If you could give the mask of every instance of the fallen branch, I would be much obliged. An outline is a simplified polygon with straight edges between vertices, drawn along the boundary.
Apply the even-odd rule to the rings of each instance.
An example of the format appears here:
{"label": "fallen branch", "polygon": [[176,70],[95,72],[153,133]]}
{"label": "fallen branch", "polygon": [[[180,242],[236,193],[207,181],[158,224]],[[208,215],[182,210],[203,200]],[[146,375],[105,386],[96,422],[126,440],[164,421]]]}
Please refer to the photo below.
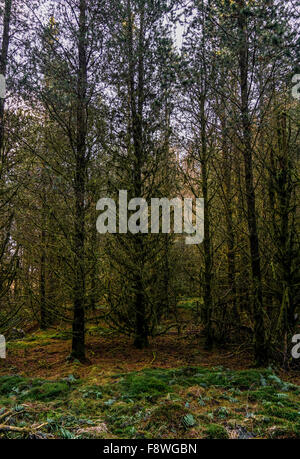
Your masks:
{"label": "fallen branch", "polygon": [[0,424],[0,432],[10,431],[14,432],[27,433],[32,433],[33,431],[33,429],[30,429],[25,427],[21,427],[11,426],[4,424]]}
{"label": "fallen branch", "polygon": [[5,413],[3,413],[0,417],[0,421],[1,421],[7,417],[8,416],[14,413],[12,412],[14,411],[9,411]]}
{"label": "fallen branch", "polygon": [[6,424],[0,424],[0,432],[15,432],[29,434],[36,435],[41,432],[38,431],[44,426],[48,424],[47,422],[35,427],[30,428],[24,427],[22,427],[10,426]]}

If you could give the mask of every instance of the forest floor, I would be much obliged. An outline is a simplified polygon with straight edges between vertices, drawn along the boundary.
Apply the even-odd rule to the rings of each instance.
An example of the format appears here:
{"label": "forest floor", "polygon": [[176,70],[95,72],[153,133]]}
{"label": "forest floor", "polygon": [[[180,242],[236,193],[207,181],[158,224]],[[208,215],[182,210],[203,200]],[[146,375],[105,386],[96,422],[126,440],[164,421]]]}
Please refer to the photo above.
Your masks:
{"label": "forest floor", "polygon": [[122,337],[102,327],[94,326],[88,329],[87,346],[88,363],[82,364],[78,361],[70,362],[67,357],[70,351],[70,337],[67,330],[35,331],[21,340],[15,340],[8,343],[7,358],[0,360],[0,438],[159,438],[300,438],[300,372],[276,372],[272,369],[255,369],[247,345],[209,352],[205,351],[195,327],[186,329],[181,335],[174,332],[153,339],[146,350],[136,350],[129,339]]}

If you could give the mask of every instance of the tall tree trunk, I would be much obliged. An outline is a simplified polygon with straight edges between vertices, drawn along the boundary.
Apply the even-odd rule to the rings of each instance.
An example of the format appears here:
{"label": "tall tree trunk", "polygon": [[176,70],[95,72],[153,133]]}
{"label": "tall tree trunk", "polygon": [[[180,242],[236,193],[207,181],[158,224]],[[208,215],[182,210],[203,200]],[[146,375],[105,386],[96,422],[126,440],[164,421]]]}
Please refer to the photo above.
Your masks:
{"label": "tall tree trunk", "polygon": [[43,199],[42,207],[43,205],[42,214],[42,218],[41,241],[41,249],[40,272],[40,326],[42,330],[47,329],[48,324],[47,317],[46,294],[46,230],[45,225],[46,227],[45,203]]}
{"label": "tall tree trunk", "polygon": [[[144,43],[144,19],[145,13],[143,4],[141,7],[140,14],[140,26],[138,40],[137,80],[137,88],[135,84],[135,66],[133,36],[134,25],[130,0],[127,0],[128,29],[129,89],[132,129],[132,134],[134,149],[134,157],[135,161],[133,175],[133,184],[134,192],[136,197],[142,197],[143,193],[142,181],[143,149],[143,128],[142,124],[143,120],[144,92],[144,51],[143,47]],[[137,266],[135,284],[135,329],[134,346],[141,349],[148,346],[148,327],[146,317],[146,301],[143,283],[144,251],[144,246],[143,235],[137,233],[134,237],[135,253],[135,258]]]}
{"label": "tall tree trunk", "polygon": [[277,185],[279,206],[278,208],[280,220],[278,248],[278,255],[282,276],[282,282],[281,305],[286,301],[287,317],[287,327],[289,326],[292,332],[295,324],[294,314],[296,305],[293,298],[292,263],[293,258],[291,241],[293,237],[289,222],[291,219],[291,198],[293,186],[290,168],[288,139],[287,114],[282,111],[278,116],[278,130],[279,170],[277,173],[278,181]]}
{"label": "tall tree trunk", "polygon": [[[92,259],[92,264],[90,278],[90,288],[89,303],[89,307],[91,311],[95,311],[97,298],[96,298],[97,276],[97,254],[93,252]],[[96,250],[97,244],[97,234],[96,227],[93,225],[91,240],[92,249]]]}
{"label": "tall tree trunk", "polygon": [[200,156],[202,193],[204,201],[204,239],[203,243],[204,247],[204,308],[205,346],[207,350],[211,349],[213,345],[212,316],[213,301],[212,294],[212,257],[211,234],[211,225],[210,210],[208,186],[208,162],[207,139],[206,130],[207,126],[205,114],[205,95],[202,93],[201,100],[201,108],[200,106],[201,114],[201,151]]}
{"label": "tall tree trunk", "polygon": [[199,153],[199,157],[201,168],[201,180],[202,194],[204,201],[204,239],[203,243],[204,249],[204,300],[203,313],[205,341],[205,347],[208,351],[212,348],[213,344],[212,313],[213,308],[212,285],[212,275],[213,261],[212,252],[210,202],[209,193],[209,158],[207,132],[208,125],[205,110],[205,106],[207,98],[208,80],[209,73],[208,68],[208,59],[207,59],[205,42],[209,35],[208,29],[210,2],[206,5],[203,0],[201,1],[202,20],[202,54],[201,77],[200,81],[201,89],[201,94],[199,99],[200,135],[200,139],[201,145]]}
{"label": "tall tree trunk", "polygon": [[295,288],[297,281],[294,270],[297,263],[295,236],[297,233],[295,226],[296,207],[292,201],[293,192],[295,188],[292,177],[292,164],[290,154],[290,147],[289,143],[290,137],[290,129],[287,114],[280,105],[276,110],[276,117],[277,143],[271,151],[270,162],[270,168],[269,191],[275,253],[275,261],[276,283],[278,287],[279,311],[276,330],[277,332],[276,337],[284,354],[284,364],[287,363],[289,357],[288,353],[289,349],[286,343],[290,342],[295,330],[296,321],[295,316],[297,302]]}
{"label": "tall tree trunk", "polygon": [[228,144],[226,114],[226,102],[222,96],[221,107],[222,111],[221,115],[222,139],[222,151],[223,159],[222,163],[224,176],[223,175],[224,189],[223,193],[224,197],[225,217],[226,221],[227,249],[227,265],[228,287],[231,292],[232,311],[237,324],[238,324],[240,320],[237,302],[236,273],[235,241],[233,214],[233,206],[232,202],[233,198],[232,187],[232,152]]}
{"label": "tall tree trunk", "polygon": [[79,23],[78,54],[79,62],[77,82],[77,130],[76,153],[76,168],[74,181],[75,203],[74,244],[74,272],[75,276],[73,293],[74,297],[74,311],[72,341],[72,351],[71,356],[79,360],[85,360],[85,268],[84,264],[85,260],[85,197],[86,171],[86,145],[87,127],[86,104],[87,78],[87,48],[86,0],[80,0],[79,7]]}
{"label": "tall tree trunk", "polygon": [[253,156],[249,102],[249,97],[248,72],[249,72],[248,53],[247,20],[244,12],[245,4],[245,0],[239,0],[239,6],[238,25],[240,33],[239,59],[240,77],[241,105],[242,128],[243,134],[243,149],[245,180],[247,209],[247,218],[249,235],[253,289],[254,327],[254,340],[256,364],[259,366],[267,364],[268,358],[264,320],[261,268],[256,212],[256,203],[253,172]]}
{"label": "tall tree trunk", "polygon": [[[8,51],[10,39],[10,24],[11,18],[12,0],[5,0],[4,14],[3,31],[1,52],[0,59],[0,74],[6,77],[7,72],[8,56]],[[2,157],[3,153],[4,135],[4,114],[5,100],[0,98],[0,156],[1,154],[0,176],[1,178],[1,172],[3,159]]]}

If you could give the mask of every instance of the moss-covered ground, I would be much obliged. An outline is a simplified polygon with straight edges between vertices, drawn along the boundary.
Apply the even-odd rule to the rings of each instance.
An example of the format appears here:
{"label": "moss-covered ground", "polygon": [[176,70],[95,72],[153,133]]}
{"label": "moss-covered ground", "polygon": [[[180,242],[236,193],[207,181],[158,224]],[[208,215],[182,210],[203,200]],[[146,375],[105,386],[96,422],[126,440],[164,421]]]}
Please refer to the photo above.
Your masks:
{"label": "moss-covered ground", "polygon": [[300,387],[283,381],[270,369],[229,370],[222,367],[206,368],[192,366],[170,369],[152,368],[124,373],[112,374],[102,380],[96,377],[78,378],[72,374],[58,380],[50,380],[13,375],[0,377],[0,424],[18,428],[18,431],[4,430],[0,431],[0,437],[19,438],[35,435],[39,437],[72,438],[204,438],[212,439],[243,438],[300,438]]}
{"label": "moss-covered ground", "polygon": [[105,324],[88,326],[86,340],[87,360],[85,364],[68,360],[71,344],[71,329],[57,327],[46,331],[32,330],[23,339],[7,342],[7,359],[0,359],[0,438],[107,438],[188,439],[203,438],[207,439],[300,438],[300,376],[297,370],[285,372],[279,369],[258,369],[253,367],[252,353],[248,342],[238,346],[222,345],[210,352],[205,350],[201,330],[196,321],[191,319],[197,304],[197,299],[183,299],[180,303],[180,330],[174,327],[165,334],[151,340],[149,348],[142,350],[134,349],[131,339],[117,334],[106,328]]}

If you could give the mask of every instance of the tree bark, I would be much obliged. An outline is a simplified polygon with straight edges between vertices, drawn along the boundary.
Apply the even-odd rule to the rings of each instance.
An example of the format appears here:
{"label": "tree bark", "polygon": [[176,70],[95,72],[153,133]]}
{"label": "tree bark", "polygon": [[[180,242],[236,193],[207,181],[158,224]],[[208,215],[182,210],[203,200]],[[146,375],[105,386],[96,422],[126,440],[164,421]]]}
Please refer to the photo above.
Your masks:
{"label": "tree bark", "polygon": [[82,361],[85,360],[85,268],[84,264],[85,260],[85,207],[86,163],[86,145],[87,127],[86,104],[87,78],[87,37],[86,12],[87,8],[86,4],[86,0],[80,0],[79,7],[79,24],[78,53],[79,63],[77,81],[77,129],[76,152],[76,168],[74,181],[75,203],[74,244],[74,286],[73,290],[74,300],[74,310],[72,340],[72,348],[71,357]]}
{"label": "tree bark", "polygon": [[[10,38],[10,24],[11,18],[12,0],[5,0],[4,14],[3,31],[1,52],[0,59],[0,73],[6,78],[7,71],[8,57],[8,53]],[[2,153],[4,141],[4,114],[5,100],[0,98],[0,154],[2,159]],[[0,175],[1,177],[1,170]]]}
{"label": "tree bark", "polygon": [[[136,197],[143,197],[142,180],[143,150],[143,126],[144,86],[144,52],[143,48],[144,42],[144,23],[145,15],[144,6],[141,6],[140,15],[140,26],[138,40],[138,53],[137,64],[135,65],[133,42],[133,32],[134,26],[132,16],[131,0],[127,0],[128,29],[128,43],[129,75],[129,92],[131,115],[131,124],[134,152],[133,188]],[[137,233],[134,237],[135,258],[137,267],[135,285],[135,328],[134,347],[141,349],[148,346],[148,328],[146,316],[146,301],[143,283],[144,249],[143,235]],[[137,84],[135,84],[135,73],[137,70]]]}
{"label": "tree bark", "polygon": [[249,235],[253,289],[254,327],[254,342],[256,365],[262,366],[268,363],[268,351],[266,343],[263,304],[261,265],[256,213],[256,203],[253,172],[253,150],[252,146],[249,98],[248,71],[249,73],[248,52],[247,20],[243,10],[245,6],[245,0],[239,0],[239,7],[238,24],[240,35],[239,57],[240,79],[241,107],[243,146],[243,150],[245,181],[245,185],[247,209],[247,219]]}

